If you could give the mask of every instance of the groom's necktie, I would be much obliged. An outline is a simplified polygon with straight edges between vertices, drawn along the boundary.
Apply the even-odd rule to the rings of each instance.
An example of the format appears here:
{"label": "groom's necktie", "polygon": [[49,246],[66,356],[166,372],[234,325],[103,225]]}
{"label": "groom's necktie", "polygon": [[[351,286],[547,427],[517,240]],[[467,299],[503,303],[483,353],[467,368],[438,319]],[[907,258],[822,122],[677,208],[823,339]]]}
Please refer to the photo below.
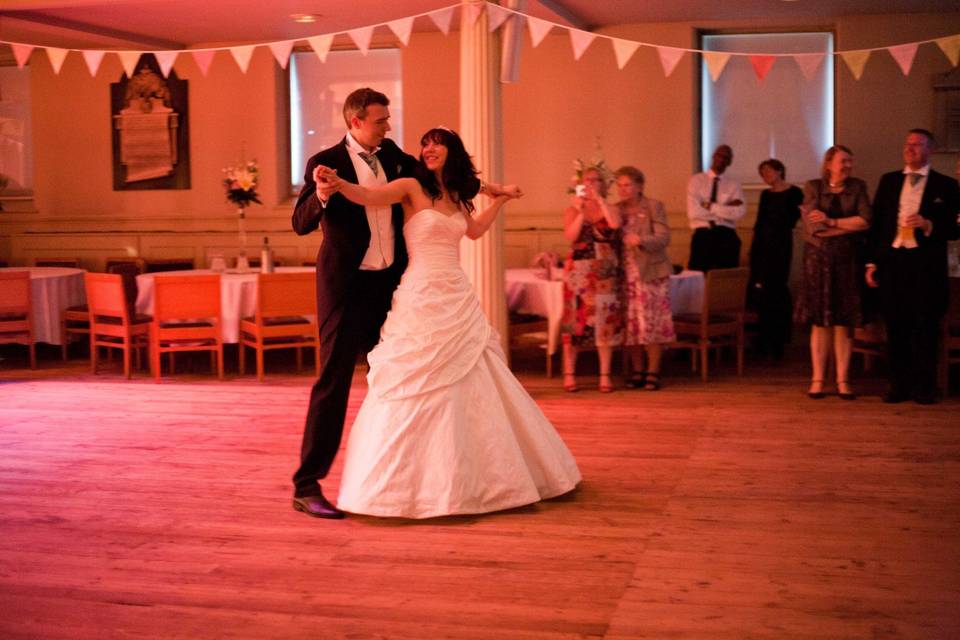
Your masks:
{"label": "groom's necktie", "polygon": [[909,179],[910,185],[915,187],[918,181],[922,178],[922,174],[918,173],[912,172],[907,174]]}
{"label": "groom's necktie", "polygon": [[358,152],[358,155],[365,161],[372,171],[375,177],[378,176],[378,166],[377,159],[374,153],[362,152]]}

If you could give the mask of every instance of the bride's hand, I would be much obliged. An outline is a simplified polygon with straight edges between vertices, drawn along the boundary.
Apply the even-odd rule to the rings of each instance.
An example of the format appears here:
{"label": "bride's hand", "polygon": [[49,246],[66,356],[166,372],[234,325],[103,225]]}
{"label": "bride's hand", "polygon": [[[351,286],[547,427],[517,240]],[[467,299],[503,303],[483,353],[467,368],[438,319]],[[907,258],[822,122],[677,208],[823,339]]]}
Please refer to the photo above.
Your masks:
{"label": "bride's hand", "polygon": [[500,191],[497,195],[504,196],[510,199],[514,199],[522,197],[524,195],[522,191],[518,185],[502,185]]}
{"label": "bride's hand", "polygon": [[342,179],[337,175],[337,171],[323,165],[318,165],[313,172],[313,178],[317,186],[317,190],[325,199],[329,199],[332,194],[338,192],[342,185]]}

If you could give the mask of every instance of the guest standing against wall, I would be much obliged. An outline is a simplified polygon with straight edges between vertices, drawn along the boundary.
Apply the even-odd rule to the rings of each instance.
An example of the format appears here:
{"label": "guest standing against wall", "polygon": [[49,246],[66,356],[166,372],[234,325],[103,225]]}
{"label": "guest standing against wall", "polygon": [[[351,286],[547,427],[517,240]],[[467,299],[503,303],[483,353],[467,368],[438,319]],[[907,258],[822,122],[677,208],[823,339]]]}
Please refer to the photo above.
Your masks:
{"label": "guest standing against wall", "polygon": [[730,268],[739,266],[741,242],[735,230],[737,221],[743,217],[746,211],[741,186],[736,181],[722,175],[733,162],[733,152],[729,145],[719,145],[713,153],[710,170],[691,176],[687,188],[687,213],[693,233],[688,264],[690,269],[706,272],[713,268]]}

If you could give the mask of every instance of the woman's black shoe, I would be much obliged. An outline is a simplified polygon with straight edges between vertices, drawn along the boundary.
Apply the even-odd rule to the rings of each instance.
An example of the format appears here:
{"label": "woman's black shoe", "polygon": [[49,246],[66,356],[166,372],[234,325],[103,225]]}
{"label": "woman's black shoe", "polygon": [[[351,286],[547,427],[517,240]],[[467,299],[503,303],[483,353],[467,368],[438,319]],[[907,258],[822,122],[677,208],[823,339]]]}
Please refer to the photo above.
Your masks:
{"label": "woman's black shoe", "polygon": [[627,379],[626,384],[628,387],[636,389],[643,388],[646,383],[647,376],[647,372],[638,372],[634,373]]}

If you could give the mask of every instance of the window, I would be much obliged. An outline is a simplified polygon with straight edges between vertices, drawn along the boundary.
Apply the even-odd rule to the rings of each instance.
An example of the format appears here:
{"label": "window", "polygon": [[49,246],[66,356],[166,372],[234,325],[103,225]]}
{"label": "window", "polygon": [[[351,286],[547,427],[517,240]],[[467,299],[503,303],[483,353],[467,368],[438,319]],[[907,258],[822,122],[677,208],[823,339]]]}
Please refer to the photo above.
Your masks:
{"label": "window", "polygon": [[345,134],[345,125],[342,115],[342,107],[347,95],[358,88],[367,86],[383,93],[390,99],[391,139],[402,141],[403,111],[400,50],[396,49],[368,50],[366,57],[358,51],[331,51],[324,64],[313,52],[297,52],[291,57],[290,74],[290,114],[291,186],[295,192],[303,182],[306,161],[317,152],[339,142]]}
{"label": "window", "polygon": [[819,175],[823,153],[834,143],[834,95],[833,34],[823,32],[807,33],[734,34],[702,35],[702,49],[709,51],[729,51],[759,53],[826,53],[825,58],[809,81],[792,57],[778,57],[762,83],[758,79],[747,56],[732,56],[716,84],[712,80],[704,60],[701,67],[701,159],[704,170],[709,167],[713,150],[719,144],[729,144],[734,150],[734,163],[726,173],[742,183],[759,183],[756,167],[763,160],[772,157],[780,159],[788,169],[788,179],[801,182]]}
{"label": "window", "polygon": [[5,188],[0,188],[0,196],[28,196],[32,194],[33,186],[33,170],[31,124],[30,68],[19,69],[15,66],[0,66],[0,187],[6,182]]}

